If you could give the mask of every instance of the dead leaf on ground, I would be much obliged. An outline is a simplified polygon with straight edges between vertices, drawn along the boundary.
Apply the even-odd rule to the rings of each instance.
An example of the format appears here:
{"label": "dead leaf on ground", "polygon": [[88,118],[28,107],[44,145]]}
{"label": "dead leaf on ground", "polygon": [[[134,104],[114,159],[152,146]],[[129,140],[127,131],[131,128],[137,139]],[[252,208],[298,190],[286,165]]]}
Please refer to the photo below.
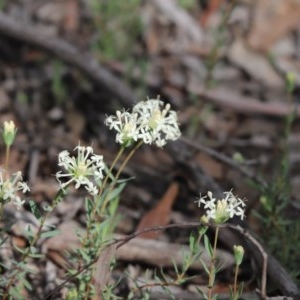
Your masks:
{"label": "dead leaf on ground", "polygon": [[64,16],[63,21],[63,25],[64,29],[68,32],[75,32],[79,27],[79,5],[78,1],[74,0],[67,0],[65,4],[65,8],[66,7]]}
{"label": "dead leaf on ground", "polygon": [[113,244],[104,249],[101,253],[95,265],[94,282],[96,289],[96,293],[97,297],[93,300],[100,299],[101,299],[101,291],[102,293],[104,287],[109,283],[110,277],[111,272],[110,269],[111,262],[115,256],[117,245]]}
{"label": "dead leaf on ground", "polygon": [[[144,215],[138,224],[137,231],[143,230],[141,229],[157,226],[163,226],[168,224],[170,220],[170,215],[174,201],[178,195],[179,185],[175,182],[173,182],[168,189],[157,205]],[[142,238],[153,239],[157,238],[160,232],[153,231],[149,231],[139,235]]]}
{"label": "dead leaf on ground", "polygon": [[231,47],[229,48],[228,55],[229,60],[243,69],[250,74],[253,78],[271,88],[278,89],[283,88],[284,84],[282,79],[276,72],[266,57],[248,48],[242,38],[240,38],[235,40]]}
{"label": "dead leaf on ground", "polygon": [[79,247],[80,247],[80,243],[79,238],[76,232],[79,230],[82,230],[77,222],[71,220],[65,222],[58,226],[59,234],[46,240],[43,245],[43,252],[58,265],[67,269],[68,263],[67,259],[64,255],[65,251],[71,251]]}
{"label": "dead leaf on ground", "polygon": [[290,31],[296,28],[300,23],[300,0],[261,0],[256,2],[254,17],[254,22],[247,39],[249,45],[254,49],[258,51],[262,51],[266,52],[272,47],[275,42],[284,36]]}
{"label": "dead leaf on ground", "polygon": [[[134,262],[139,261],[159,267],[173,267],[175,262],[177,266],[183,266],[185,254],[190,253],[190,249],[188,245],[176,244],[158,240],[144,239],[137,237],[124,244],[116,250],[116,260],[121,260]],[[217,255],[219,262],[220,270],[231,268],[234,264],[234,258],[232,254],[226,251],[217,248]],[[203,265],[200,260],[196,260],[190,267],[190,269],[197,270],[203,270]],[[207,252],[203,248],[203,252],[200,259],[207,265],[210,263],[210,258]],[[125,236],[119,235],[114,235],[118,239]]]}

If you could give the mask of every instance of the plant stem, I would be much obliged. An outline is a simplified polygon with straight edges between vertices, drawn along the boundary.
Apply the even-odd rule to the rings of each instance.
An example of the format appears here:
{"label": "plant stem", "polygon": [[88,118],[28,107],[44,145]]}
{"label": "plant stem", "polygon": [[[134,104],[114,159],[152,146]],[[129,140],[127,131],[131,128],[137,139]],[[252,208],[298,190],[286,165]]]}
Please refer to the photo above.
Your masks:
{"label": "plant stem", "polygon": [[100,212],[100,216],[103,215],[109,200],[109,195],[115,186],[121,173],[130,159],[138,148],[143,144],[143,143],[142,139],[140,142],[136,144],[136,145],[131,151],[125,159],[121,165],[114,179],[114,180],[110,186],[107,194],[105,198],[102,206]]}
{"label": "plant stem", "polygon": [[6,150],[5,165],[5,170],[8,171],[9,160],[10,158],[10,145],[8,145],[6,146]]}
{"label": "plant stem", "polygon": [[[92,234],[91,230],[92,222],[95,222],[96,213],[98,208],[100,204],[101,197],[107,183],[108,178],[117,162],[121,156],[125,149],[125,147],[121,147],[116,157],[111,165],[108,173],[103,182],[102,186],[91,214],[91,218],[89,218],[89,222],[87,225],[87,233],[85,238],[83,242],[85,248],[88,244],[88,241],[92,238]],[[142,145],[143,141],[141,141],[135,145],[135,146],[130,152],[121,165],[113,181],[109,187],[105,197],[101,206],[99,215],[100,217],[104,215],[105,211],[110,199],[109,196],[113,190],[118,180],[121,173],[124,169],[126,165],[137,149]],[[92,266],[90,283],[86,285],[85,295],[85,299],[89,299],[90,290],[91,284],[93,278],[94,270]],[[103,249],[101,246],[96,253],[96,257],[100,256]]]}
{"label": "plant stem", "polygon": [[0,203],[0,220],[1,222],[4,208],[4,203]]}
{"label": "plant stem", "polygon": [[208,296],[207,300],[212,300],[212,291],[215,279],[215,264],[217,243],[219,231],[219,227],[216,227],[215,235],[214,240],[213,250],[212,254],[210,267],[209,271],[209,275],[208,292]]}
{"label": "plant stem", "polygon": [[109,169],[109,171],[104,180],[103,183],[100,188],[99,195],[102,195],[104,189],[107,183],[107,181],[109,177],[109,176],[112,172],[113,169],[121,156],[125,149],[125,148],[123,145],[118,152]]}
{"label": "plant stem", "polygon": [[237,290],[237,280],[238,276],[239,266],[240,265],[236,264],[235,269],[234,281],[233,292],[233,299],[236,300],[238,299]]}
{"label": "plant stem", "polygon": [[[91,228],[96,216],[98,207],[100,206],[101,195],[102,195],[108,180],[109,176],[112,172],[113,169],[121,156],[125,149],[126,148],[122,146],[118,152],[111,165],[109,169],[108,173],[105,177],[101,186],[97,197],[95,197],[95,203],[93,206],[93,207],[90,218],[88,218],[87,225],[87,231],[86,236],[83,242],[83,245],[86,246],[88,241],[90,237],[90,234]],[[101,212],[100,215],[101,217]]]}

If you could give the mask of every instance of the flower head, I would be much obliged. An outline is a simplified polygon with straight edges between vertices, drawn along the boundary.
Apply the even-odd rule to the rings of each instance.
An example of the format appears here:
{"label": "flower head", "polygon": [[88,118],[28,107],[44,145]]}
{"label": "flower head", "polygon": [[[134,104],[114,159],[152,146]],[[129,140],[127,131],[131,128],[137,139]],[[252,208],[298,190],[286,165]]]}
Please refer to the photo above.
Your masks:
{"label": "flower head", "polygon": [[21,172],[17,172],[13,174],[12,174],[10,178],[7,178],[7,175],[5,170],[1,169],[0,172],[0,201],[3,203],[7,203],[11,201],[18,209],[25,203],[25,200],[22,200],[19,195],[21,193],[25,194],[26,192],[30,190],[28,186],[23,180]]}
{"label": "flower head", "polygon": [[117,131],[116,140],[116,142],[120,144],[124,144],[126,146],[130,146],[133,142],[137,141],[139,132],[138,125],[137,114],[131,113],[125,111],[121,112],[122,111],[117,111],[115,117],[114,115],[106,117],[105,124],[110,128],[108,129],[113,129]]}
{"label": "flower head", "polygon": [[13,121],[5,121],[3,127],[4,127],[3,132],[3,139],[5,143],[6,146],[11,146],[13,144],[17,131],[17,127],[16,129],[15,125]]}
{"label": "flower head", "polygon": [[197,201],[200,208],[201,203],[204,205],[204,209],[206,209],[206,217],[211,220],[212,220],[217,224],[221,224],[225,223],[229,219],[235,216],[239,216],[242,220],[244,216],[244,207],[246,206],[243,200],[233,195],[231,191],[227,192],[224,192],[225,198],[217,200],[217,199],[213,197],[212,193],[209,191],[205,197],[200,197]]}
{"label": "flower head", "polygon": [[160,147],[164,146],[168,140],[176,140],[181,134],[178,124],[177,113],[171,110],[169,104],[164,105],[164,102],[158,99],[148,99],[148,100],[140,102],[134,106],[131,113],[126,111],[117,111],[115,116],[108,116],[104,123],[111,129],[115,129],[117,131],[116,142],[128,146],[141,139],[145,144],[155,144]]}
{"label": "flower head", "polygon": [[158,99],[148,99],[148,100],[140,102],[133,107],[133,112],[137,113],[143,130],[140,132],[139,137],[146,143],[152,144],[153,143],[160,147],[164,146],[168,140],[174,140],[178,139],[181,134],[178,124],[177,112],[170,110],[170,104],[164,105],[164,102]]}
{"label": "flower head", "polygon": [[[64,168],[67,172],[63,173],[60,171],[56,173],[56,177],[60,184],[63,189],[71,183],[71,182],[75,182],[75,187],[77,190],[80,186],[84,186],[89,193],[95,196],[98,192],[95,182],[99,183],[99,180],[103,180],[103,171],[105,167],[103,160],[103,156],[93,154],[93,147],[86,147],[78,145],[74,150],[77,150],[77,159],[73,156],[71,157],[69,152],[65,150],[60,153],[58,158],[59,162],[58,165]],[[63,183],[59,180],[64,177],[70,178],[69,180]]]}

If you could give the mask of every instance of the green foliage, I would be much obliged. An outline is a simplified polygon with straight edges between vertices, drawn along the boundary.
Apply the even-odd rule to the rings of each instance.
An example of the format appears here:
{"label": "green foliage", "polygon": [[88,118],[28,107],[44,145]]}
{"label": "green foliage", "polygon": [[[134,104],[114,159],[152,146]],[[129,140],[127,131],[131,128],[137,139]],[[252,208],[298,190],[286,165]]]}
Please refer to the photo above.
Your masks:
{"label": "green foliage", "polygon": [[111,1],[95,0],[90,0],[89,2],[93,16],[93,18],[97,36],[92,47],[94,51],[100,60],[103,61],[111,59],[119,59],[123,61],[128,61],[129,55],[132,51],[132,46],[142,30],[142,24],[138,14],[139,11],[140,1],[136,0],[127,1],[109,0]]}
{"label": "green foliage", "polygon": [[187,10],[194,9],[196,5],[196,2],[193,0],[179,0],[178,3],[182,8]]}
{"label": "green foliage", "polygon": [[[6,276],[0,277],[0,294],[4,300],[11,299],[23,299],[22,294],[23,290],[32,291],[36,287],[32,287],[27,277],[39,277],[39,272],[34,271],[31,267],[33,260],[40,259],[44,256],[40,251],[40,240],[51,238],[59,234],[57,230],[46,223],[52,213],[67,194],[70,185],[74,184],[75,189],[82,187],[86,188],[87,195],[84,199],[85,209],[84,230],[77,229],[77,235],[79,246],[73,249],[66,254],[70,266],[68,270],[70,276],[63,285],[69,289],[65,299],[91,299],[98,293],[102,299],[120,299],[113,293],[117,284],[112,284],[107,280],[110,276],[114,266],[114,251],[115,243],[113,234],[119,219],[117,215],[121,193],[129,179],[123,180],[119,178],[126,165],[137,149],[143,144],[144,140],[136,140],[132,137],[138,136],[135,132],[130,136],[133,142],[129,152],[122,161],[117,172],[114,171],[117,164],[128,147],[122,143],[114,161],[108,169],[105,164],[101,155],[94,154],[92,147],[77,146],[78,153],[76,158],[70,155],[69,151],[62,151],[59,155],[59,166],[64,167],[65,171],[60,171],[55,175],[61,187],[50,204],[42,209],[32,200],[28,201],[32,214],[36,217],[37,227],[27,226],[24,230],[24,236],[27,243],[24,248],[14,246],[12,260],[8,266],[5,262],[0,264],[2,273]],[[211,260],[208,266],[202,263],[209,277],[208,287],[209,292],[205,299],[211,300],[217,297],[211,293],[218,270],[216,252],[219,227],[215,231],[214,243],[212,245],[206,233],[209,224],[207,222],[190,235],[188,251],[182,253],[182,265],[178,266],[174,261],[175,276],[171,278],[161,269],[158,276],[155,270],[153,283],[145,283],[144,286],[137,285],[137,290],[141,296],[140,299],[150,299],[149,292],[152,287],[160,286],[172,299],[176,299],[169,286],[185,284],[194,277],[187,274],[192,264],[199,261],[205,249]],[[147,100],[141,104],[146,105],[149,110],[149,114],[142,115],[143,123],[137,123],[139,127],[159,117],[160,131],[163,127],[165,117],[168,125],[164,130],[176,129],[174,136],[163,133],[173,141],[181,135],[178,127],[176,113],[168,114],[170,107],[164,108],[163,114],[158,105],[152,112],[151,108],[154,100]],[[24,193],[30,189],[22,180],[22,175],[15,175],[13,185],[10,181],[3,187],[4,191],[3,195],[9,194],[12,199],[4,199],[12,201],[18,208],[24,204],[16,193]],[[217,220],[217,214],[223,202],[223,210],[231,203],[229,199],[238,200],[228,191],[226,198],[215,203],[215,198],[209,193],[210,218]],[[112,128],[117,128],[118,134],[122,134],[122,130],[128,130],[128,123],[119,125],[127,118],[111,118]],[[103,279],[100,289],[95,284],[95,275],[97,268],[101,268],[100,272]],[[11,239],[3,229],[1,235],[1,246],[5,246],[5,242]],[[148,133],[147,142],[151,136],[153,144],[157,135],[150,136],[152,128],[145,127],[143,133]],[[0,220],[3,212],[4,200],[0,207]],[[173,118],[175,128],[170,127],[170,117]],[[135,291],[130,293],[128,299],[134,299]],[[6,161],[9,157],[10,147],[7,146]],[[159,142],[166,142],[167,138]],[[204,201],[205,196],[199,200]],[[10,188],[7,192],[4,188]],[[234,289],[236,295],[236,283]]]}
{"label": "green foliage", "polygon": [[[286,117],[284,130],[282,135],[279,154],[275,165],[274,176],[265,187],[260,186],[256,186],[261,192],[260,203],[260,207],[258,211],[254,212],[255,216],[259,219],[264,230],[260,232],[261,238],[266,244],[267,248],[275,255],[283,265],[296,280],[300,273],[298,268],[299,260],[298,253],[294,250],[300,248],[300,220],[289,216],[289,208],[291,204],[290,168],[289,157],[288,141],[291,131],[293,122],[295,118],[294,111]],[[289,99],[294,88],[294,78],[293,74],[288,74],[286,85]]]}
{"label": "green foliage", "polygon": [[51,85],[51,89],[57,104],[59,105],[63,103],[66,99],[67,97],[67,93],[66,88],[63,82],[64,65],[61,61],[57,60],[56,60],[52,63],[53,69],[53,75]]}

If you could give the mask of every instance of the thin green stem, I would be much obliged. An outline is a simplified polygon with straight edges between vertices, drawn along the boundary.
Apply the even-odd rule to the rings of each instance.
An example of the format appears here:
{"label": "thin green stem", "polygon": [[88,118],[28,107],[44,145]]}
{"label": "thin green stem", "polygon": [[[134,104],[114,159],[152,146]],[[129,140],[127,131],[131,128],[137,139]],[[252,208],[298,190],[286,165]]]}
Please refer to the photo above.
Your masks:
{"label": "thin green stem", "polygon": [[[4,209],[4,203],[0,203],[0,222],[2,219],[2,217]],[[3,198],[2,200],[4,201]]]}
{"label": "thin green stem", "polygon": [[108,173],[105,177],[101,186],[97,197],[95,197],[95,203],[92,210],[91,215],[88,219],[87,224],[87,231],[86,236],[83,242],[83,246],[85,247],[90,237],[91,229],[95,219],[97,212],[97,210],[100,205],[101,195],[102,195],[106,185],[109,177],[112,172],[112,171],[119,159],[123,153],[125,149],[125,148],[123,145],[118,152],[109,169]]}
{"label": "thin green stem", "polygon": [[[91,231],[92,223],[95,219],[100,200],[107,183],[109,176],[112,172],[113,169],[123,153],[126,147],[121,147],[116,157],[110,167],[109,172],[105,178],[95,204],[90,218],[89,219],[88,228],[86,236],[83,242],[85,248],[88,244],[88,242],[91,238]],[[109,196],[113,190],[118,180],[121,173],[124,169],[126,165],[137,149],[142,145],[143,141],[141,141],[135,145],[135,146],[130,152],[121,165],[113,181],[109,187],[105,197],[101,206],[99,215],[100,217],[104,215],[105,211],[110,199]],[[86,284],[86,291],[85,297],[89,298],[90,284]],[[100,247],[97,252],[96,257],[100,256],[104,248]],[[93,278],[94,268],[92,266],[91,275],[91,279]]]}
{"label": "thin green stem", "polygon": [[6,148],[5,164],[5,170],[8,171],[9,162],[10,156],[10,145],[7,145]]}
{"label": "thin green stem", "polygon": [[125,159],[121,165],[114,179],[114,180],[110,186],[102,205],[100,212],[100,216],[104,214],[105,210],[109,200],[109,194],[111,193],[115,186],[121,173],[125,167],[128,162],[131,158],[135,152],[143,143],[142,139],[140,142],[136,144],[136,145],[131,151]]}
{"label": "thin green stem", "polygon": [[207,300],[212,300],[212,291],[215,279],[215,275],[216,271],[215,264],[216,257],[217,243],[219,231],[219,227],[217,226],[216,228],[214,240],[213,249],[210,266],[209,273],[208,293],[208,297]]}
{"label": "thin green stem", "polygon": [[109,171],[104,180],[101,186],[100,190],[99,195],[102,195],[104,189],[107,183],[108,177],[109,179],[109,175],[113,172],[112,171],[119,159],[123,153],[125,149],[125,148],[123,145],[118,152],[116,156],[109,169]]}
{"label": "thin green stem", "polygon": [[238,299],[237,290],[237,280],[238,276],[239,266],[240,265],[236,264],[235,269],[234,281],[233,292],[233,299],[236,300]]}

